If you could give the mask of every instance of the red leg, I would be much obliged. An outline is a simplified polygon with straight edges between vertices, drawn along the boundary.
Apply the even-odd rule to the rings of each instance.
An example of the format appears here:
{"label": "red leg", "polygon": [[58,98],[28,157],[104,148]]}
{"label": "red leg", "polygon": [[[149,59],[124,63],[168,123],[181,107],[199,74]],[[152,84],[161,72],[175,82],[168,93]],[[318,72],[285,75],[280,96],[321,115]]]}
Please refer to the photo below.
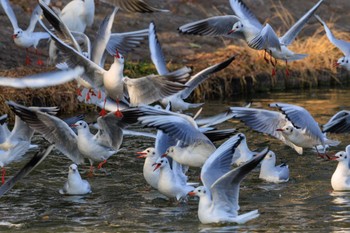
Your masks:
{"label": "red leg", "polygon": [[82,93],[80,88],[77,88],[76,92],[78,96],[82,96]]}
{"label": "red leg", "polygon": [[89,90],[86,95],[86,99],[85,97],[86,102],[87,102],[91,99]]}
{"label": "red leg", "polygon": [[115,112],[115,116],[119,117],[117,118],[122,118],[123,116],[122,112],[119,110],[119,106],[120,102],[118,98],[116,101],[117,105],[117,111]]}
{"label": "red leg", "polygon": [[105,109],[106,101],[107,100],[105,97],[104,104],[104,105],[102,109],[99,114],[101,116],[105,116],[107,113]]}
{"label": "red leg", "polygon": [[100,164],[99,162],[98,169],[101,169],[103,165],[108,161],[106,160],[102,161]]}
{"label": "red leg", "polygon": [[36,48],[37,61],[37,65],[42,66],[44,64],[42,60],[40,59],[40,55],[41,55],[39,50],[37,49]]}
{"label": "red leg", "polygon": [[94,168],[92,164],[90,167],[90,170],[87,176],[89,177],[93,177],[94,175]]}
{"label": "red leg", "polygon": [[266,49],[264,52],[264,59],[267,64],[269,64],[269,61],[266,55],[267,53]]}
{"label": "red leg", "polygon": [[290,73],[289,72],[288,65],[288,61],[286,60],[285,64],[286,62],[286,76],[289,77]]}
{"label": "red leg", "polygon": [[28,54],[28,48],[26,48],[26,56],[25,63],[26,65],[30,65],[31,63],[31,61]]}
{"label": "red leg", "polygon": [[98,99],[101,99],[102,95],[101,90],[98,91],[98,97],[97,95]]}

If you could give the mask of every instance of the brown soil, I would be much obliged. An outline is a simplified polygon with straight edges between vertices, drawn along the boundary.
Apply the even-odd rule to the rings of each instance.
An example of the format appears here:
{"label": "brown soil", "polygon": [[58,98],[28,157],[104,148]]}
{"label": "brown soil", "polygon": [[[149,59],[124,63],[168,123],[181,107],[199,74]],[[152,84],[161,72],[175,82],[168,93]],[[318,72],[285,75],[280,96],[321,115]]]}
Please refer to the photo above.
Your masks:
{"label": "brown soil", "polygon": [[[166,59],[170,63],[193,66],[195,72],[235,54],[235,47],[242,45],[241,41],[218,38],[180,35],[177,31],[178,27],[186,23],[216,15],[232,14],[228,0],[207,1],[191,0],[166,0],[162,1],[152,0],[146,0],[149,4],[162,8],[168,9],[172,12],[150,14],[126,13],[121,10],[117,13],[114,25],[113,31],[118,32],[137,30],[147,28],[151,21],[155,21]],[[4,31],[0,36],[1,57],[0,62],[0,76],[11,76],[16,77],[55,69],[51,66],[40,67],[35,64],[36,54],[31,54],[34,64],[29,66],[24,66],[25,50],[16,47],[11,39],[12,29],[10,22],[4,12],[0,9],[0,22]],[[296,0],[292,1],[286,0],[277,1],[273,0],[245,0],[246,5],[255,13],[261,22],[269,22],[273,28],[279,28],[283,32],[287,30],[285,25],[279,18],[273,17],[275,9],[272,4],[281,4],[291,12],[294,20],[300,17],[318,1],[306,1]],[[344,31],[350,31],[350,25],[342,22],[350,22],[350,16],[347,12],[350,7],[350,0],[334,0],[325,2],[319,9],[317,13],[326,21],[331,20],[335,23],[335,28]],[[61,96],[55,90],[69,94],[69,101],[59,98],[52,103],[60,105],[64,102],[69,105],[76,102],[74,101],[74,85],[66,85],[62,88],[49,88],[45,91],[41,90],[15,91],[8,88],[1,88],[1,93],[7,93],[0,96],[0,105],[6,99],[19,100],[26,96],[30,96],[34,93],[41,93],[45,99],[45,94]],[[25,28],[29,20],[31,12],[37,1],[17,0],[11,2],[18,17],[19,25]],[[106,14],[110,12],[112,8],[96,0],[96,16],[93,26],[87,29],[87,35],[93,39],[100,23]],[[235,77],[237,67],[248,67],[254,64],[241,64],[239,59],[247,56],[246,52],[241,52],[234,63],[227,68],[220,76]],[[131,55],[126,58],[130,61],[143,61],[150,62],[147,42]],[[300,37],[312,35],[319,26],[315,19],[311,19],[308,28],[301,33]],[[52,5],[62,8],[68,1],[58,1],[52,0]],[[45,57],[47,57],[47,43],[42,42],[40,46]],[[265,77],[270,72],[270,68],[261,71],[267,81],[272,82]],[[30,97],[26,102],[34,101]],[[38,24],[36,30],[41,30]]]}

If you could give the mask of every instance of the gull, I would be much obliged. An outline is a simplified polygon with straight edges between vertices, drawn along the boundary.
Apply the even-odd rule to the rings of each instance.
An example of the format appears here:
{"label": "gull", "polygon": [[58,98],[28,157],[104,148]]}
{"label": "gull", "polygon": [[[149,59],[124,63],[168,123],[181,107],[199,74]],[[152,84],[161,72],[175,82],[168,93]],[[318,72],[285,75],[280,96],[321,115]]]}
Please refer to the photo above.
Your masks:
{"label": "gull", "polygon": [[147,183],[153,187],[153,188],[158,189],[159,171],[160,170],[153,171],[156,161],[159,159],[160,155],[158,154],[156,154],[156,152],[155,148],[151,147],[139,152],[136,153],[139,154],[138,158],[145,158],[145,161],[143,167],[143,175]]}
{"label": "gull", "polygon": [[231,38],[237,38],[244,39],[251,48],[258,50],[264,50],[274,48],[281,52],[281,47],[278,36],[269,24],[262,25],[248,8],[241,0],[230,0],[231,7],[235,15],[216,16],[183,25],[177,29],[184,34],[188,34],[210,36],[223,36]]}
{"label": "gull", "polygon": [[[37,54],[39,55],[37,48],[38,43],[43,39],[49,39],[49,34],[42,32],[34,32],[35,27],[39,16],[43,13],[38,5],[33,11],[28,28],[26,30],[22,30],[18,25],[17,19],[9,2],[9,0],[1,0],[1,4],[12,25],[14,31],[12,37],[16,45],[23,48],[26,48],[26,62],[27,66],[31,62],[28,55],[28,48],[33,47],[35,48]],[[43,65],[43,61],[38,58],[37,65]],[[50,0],[45,0],[46,4],[50,4]]]}
{"label": "gull", "polygon": [[254,130],[259,132],[268,134],[280,140],[297,151],[299,154],[303,154],[303,148],[312,148],[321,145],[325,148],[326,143],[333,146],[339,144],[339,142],[327,139],[323,134],[318,124],[306,109],[296,105],[281,103],[273,103],[268,106],[278,108],[281,112],[260,109],[237,107],[232,107],[230,108],[234,116],[233,118],[241,120],[248,126]]}
{"label": "gull", "polygon": [[232,163],[238,166],[239,166],[245,163],[253,158],[259,152],[254,152],[249,149],[247,143],[246,137],[243,133],[239,133],[238,136],[242,137],[241,138],[240,142],[235,149],[233,156],[233,158]]}
{"label": "gull", "polygon": [[59,118],[12,102],[9,103],[9,107],[25,122],[33,129],[43,135],[45,139],[52,143],[54,143],[56,148],[69,158],[76,164],[81,164],[84,160],[84,158],[88,158],[90,162],[92,175],[92,166],[94,161],[100,161],[99,168],[103,165],[110,156],[116,153],[119,149],[123,139],[122,128],[124,125],[120,123],[118,118],[112,112],[103,117],[99,117],[97,121],[99,125],[99,129],[95,135],[91,134],[86,122],[81,120],[76,122],[73,126],[78,130],[78,135],[63,121]]}
{"label": "gull", "polygon": [[[193,91],[196,88],[203,82],[209,78],[211,74],[215,73],[227,67],[235,58],[235,56],[233,56],[220,63],[211,66],[205,69],[190,77],[190,78],[185,84],[187,88],[172,95],[168,97],[164,98],[160,101],[163,106],[167,106],[170,101],[171,103],[173,111],[182,111],[187,110],[190,108],[195,108],[200,107],[203,103],[196,104],[192,103],[188,103],[183,100],[187,99]],[[149,26],[149,46],[151,55],[151,59],[156,68],[159,75],[164,75],[170,72],[169,71],[166,66],[166,63],[162,49],[156,33],[156,27],[152,21]]]}
{"label": "gull", "polygon": [[349,65],[350,57],[350,42],[349,42],[335,38],[333,34],[324,21],[317,15],[314,16],[317,18],[317,19],[323,26],[329,41],[339,49],[341,50],[341,51],[344,55],[343,57],[339,58],[335,64],[337,66],[341,66],[350,71],[350,63]]}
{"label": "gull", "polygon": [[78,168],[76,164],[72,164],[69,166],[68,179],[65,183],[62,189],[58,190],[60,194],[69,195],[84,195],[92,192],[91,187],[88,181],[82,179],[79,173]]}
{"label": "gull", "polygon": [[163,156],[169,156],[179,163],[183,165],[194,167],[201,167],[205,161],[216,148],[212,142],[199,130],[197,125],[192,117],[186,115],[153,108],[154,107],[140,106],[142,107],[126,109],[122,111],[125,118],[122,120],[126,121],[137,122],[144,126],[156,128],[162,131],[173,139],[178,141],[177,145],[169,147]]}
{"label": "gull", "polygon": [[276,156],[274,152],[270,150],[262,161],[261,166],[260,175],[259,173],[259,178],[269,182],[278,183],[287,182],[289,179],[289,168],[287,164],[283,163],[277,166],[275,166],[276,162]]}
{"label": "gull", "polygon": [[[75,32],[71,32],[68,27],[45,3],[40,0],[39,5],[43,8],[43,13],[47,20],[54,26],[57,37],[72,46],[77,51],[88,59],[102,67],[104,66],[106,55],[106,51],[114,55],[116,50],[121,51],[126,53],[129,52],[141,44],[142,40],[148,35],[148,29],[130,32],[120,33],[111,33],[111,30],[117,9],[115,7],[111,13],[112,14],[107,15],[102,22],[97,33],[94,43],[91,45],[89,38],[84,34],[78,34]],[[82,86],[85,88],[81,91],[78,87],[77,94],[78,92],[78,100],[98,105],[101,103],[101,99],[105,99],[105,105],[107,100],[104,91],[98,90],[93,90],[94,88],[93,84],[80,77],[77,78],[78,86]],[[84,53],[78,41],[78,37],[86,44],[87,52]],[[55,66],[61,69],[68,69],[69,65],[66,63],[60,63]]]}
{"label": "gull", "polygon": [[332,188],[336,191],[341,191],[350,190],[350,172],[349,168],[350,158],[349,160],[350,152],[350,147],[349,145],[346,147],[346,151],[341,151],[335,154],[332,160],[337,160],[338,164],[336,169],[332,176],[331,181]]}
{"label": "gull", "polygon": [[76,78],[84,73],[84,68],[78,66],[71,69],[64,70],[60,71],[56,71],[44,73],[40,73],[28,76],[20,77],[0,77],[0,86],[12,87],[20,89],[29,88],[41,88],[59,85],[69,82],[76,79]]}
{"label": "gull", "polygon": [[[82,33],[84,32],[87,26],[92,26],[94,19],[95,9],[95,5],[94,0],[83,0],[85,1],[77,0],[73,0],[68,3],[62,10],[59,15],[61,19],[67,26],[71,31]],[[55,45],[54,41],[51,41],[49,48],[49,54],[50,62],[53,63],[57,60],[57,49]]]}
{"label": "gull", "polygon": [[142,0],[100,0],[103,2],[108,4],[113,5],[122,9],[129,12],[149,13],[160,12],[169,12],[169,10],[162,9],[158,9],[154,7],[151,6]]}
{"label": "gull", "polygon": [[[5,122],[2,121],[0,128],[1,132],[0,139],[0,165],[2,168],[2,183],[6,182],[5,181],[5,177],[6,171],[5,166],[13,162],[21,160],[29,149],[38,147],[35,145],[31,145],[31,139],[34,133],[34,131],[23,121],[17,116],[15,118],[15,124],[13,130],[9,131]],[[38,107],[32,107],[30,108],[36,111],[46,112],[49,114],[55,114],[58,110],[57,108],[45,107],[40,108]],[[4,116],[1,116],[2,120],[6,120]]]}
{"label": "gull", "polygon": [[96,88],[104,90],[107,96],[117,101],[121,100],[125,100],[125,96],[129,97],[131,106],[136,106],[142,104],[150,104],[160,99],[173,94],[187,87],[183,83],[187,78],[191,69],[186,67],[165,75],[150,75],[135,79],[131,79],[123,76],[124,64],[124,57],[117,51],[114,57],[114,62],[108,71],[104,69],[97,64],[81,54],[81,53],[65,43],[48,30],[44,24],[39,20],[40,23],[56,42],[57,46],[69,60],[66,61],[69,67],[80,64],[85,70],[83,77],[85,79]]}
{"label": "gull", "polygon": [[350,131],[350,111],[346,110],[343,110],[338,112],[333,116],[331,118],[327,123],[323,125],[323,132],[340,133],[349,133]]}
{"label": "gull", "polygon": [[194,190],[194,187],[192,186],[187,185],[186,180],[181,179],[176,173],[173,167],[173,171],[170,167],[169,160],[166,158],[159,158],[156,162],[154,170],[160,169],[159,174],[159,178],[157,186],[158,191],[169,198],[176,198],[177,200],[178,201],[185,198],[189,192]]}
{"label": "gull", "polygon": [[237,223],[241,224],[246,222],[259,216],[258,210],[254,210],[238,216],[238,211],[240,208],[238,203],[240,184],[247,174],[256,167],[266,154],[268,150],[265,149],[251,160],[237,168],[231,170],[231,165],[232,155],[240,138],[239,136],[233,136],[219,147],[209,158],[202,167],[201,174],[201,179],[204,185],[198,187],[192,192],[189,193],[190,196],[199,196],[198,217],[201,223],[205,224],[220,223]]}
{"label": "gull", "polygon": [[[281,50],[279,50],[275,48],[267,49],[268,52],[269,50],[270,55],[276,59],[282,60],[285,61],[286,65],[286,76],[289,76],[289,73],[287,65],[289,61],[293,61],[302,59],[309,55],[305,54],[297,54],[287,48],[294,41],[296,37],[303,28],[304,26],[308,21],[314,14],[320,5],[322,4],[323,0],[320,0],[291,27],[282,37],[279,37],[280,44],[281,48]],[[277,64],[277,60],[273,63],[271,59],[270,61],[273,66],[272,75],[276,74],[275,68]],[[267,58],[266,61],[268,62]]]}

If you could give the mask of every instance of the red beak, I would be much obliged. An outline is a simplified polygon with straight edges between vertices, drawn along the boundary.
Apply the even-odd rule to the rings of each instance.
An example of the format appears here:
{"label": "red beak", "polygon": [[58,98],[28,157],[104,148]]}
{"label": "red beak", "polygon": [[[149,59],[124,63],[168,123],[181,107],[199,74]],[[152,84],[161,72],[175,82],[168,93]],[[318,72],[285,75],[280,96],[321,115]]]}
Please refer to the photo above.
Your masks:
{"label": "red beak", "polygon": [[136,158],[146,158],[147,156],[146,157],[147,153],[145,152],[137,152],[135,153],[140,155]]}
{"label": "red beak", "polygon": [[17,34],[13,34],[12,36],[12,40],[13,39],[17,38]]}
{"label": "red beak", "polygon": [[235,30],[231,29],[233,30],[230,30],[227,34],[229,35],[235,32]]}
{"label": "red beak", "polygon": [[156,163],[155,166],[154,170],[152,171],[156,171],[161,165],[160,163]]}
{"label": "red beak", "polygon": [[120,54],[119,54],[118,50],[116,50],[116,54],[115,57],[119,59],[120,58]]}
{"label": "red beak", "polygon": [[277,129],[276,130],[276,131],[280,131],[283,132],[284,130],[280,128],[279,128]]}
{"label": "red beak", "polygon": [[196,196],[195,192],[189,192],[188,195],[191,196],[191,197]]}
{"label": "red beak", "polygon": [[76,124],[71,124],[70,127],[74,127],[72,128],[79,126]]}
{"label": "red beak", "polygon": [[335,62],[334,62],[333,66],[336,67],[338,67],[340,64],[341,63]]}
{"label": "red beak", "polygon": [[331,160],[336,160],[340,157],[334,156],[332,156],[328,159]]}

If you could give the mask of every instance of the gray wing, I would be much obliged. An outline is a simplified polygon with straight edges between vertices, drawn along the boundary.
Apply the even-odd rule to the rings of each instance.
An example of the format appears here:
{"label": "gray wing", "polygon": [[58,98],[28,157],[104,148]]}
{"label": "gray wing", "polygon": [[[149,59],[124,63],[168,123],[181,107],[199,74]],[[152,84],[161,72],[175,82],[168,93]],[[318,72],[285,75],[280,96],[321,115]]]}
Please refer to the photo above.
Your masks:
{"label": "gray wing", "polygon": [[117,49],[119,53],[125,55],[141,45],[143,41],[147,38],[148,34],[148,29],[144,29],[144,30],[133,31],[129,32],[119,33],[112,33],[106,47],[107,52],[111,55],[115,55]]}
{"label": "gray wing", "polygon": [[104,116],[100,116],[97,120],[99,126],[99,130],[95,136],[95,139],[96,137],[98,143],[102,145],[107,147],[111,147],[116,151],[118,151],[123,141],[123,132],[122,128],[126,127],[125,126],[118,117],[115,116],[114,112],[112,112]]}
{"label": "gray wing", "polygon": [[195,75],[190,78],[186,83],[187,88],[182,91],[180,97],[183,99],[185,99],[189,97],[189,96],[195,88],[197,88],[199,84],[200,84],[210,77],[209,75],[217,72],[227,67],[235,58],[235,56],[233,56],[228,59],[222,62],[209,67],[199,72]]}
{"label": "gray wing", "polygon": [[228,172],[219,178],[210,188],[214,205],[214,209],[225,209],[238,211],[239,207],[238,203],[240,184],[243,179],[262,161],[268,152],[268,148],[266,148],[258,154],[252,159],[246,163]]}
{"label": "gray wing", "polygon": [[[33,32],[34,30],[39,17],[42,15],[42,10],[38,4],[33,11],[31,16],[29,25],[27,29],[28,32]],[[44,0],[45,4],[48,5],[50,4],[50,0]]]}
{"label": "gray wing", "polygon": [[71,125],[72,125],[78,121],[83,120],[84,120],[85,116],[84,114],[80,114],[80,115],[75,116],[63,119],[63,120],[66,124],[70,126]]}
{"label": "gray wing", "polygon": [[0,86],[5,86],[23,89],[24,88],[40,88],[59,85],[63,84],[70,81],[74,80],[78,77],[84,73],[84,69],[81,67],[75,67],[74,69],[70,69],[66,70],[50,72],[46,73],[41,73],[29,76],[15,78],[5,77],[0,77]]}
{"label": "gray wing", "polygon": [[164,75],[168,73],[169,72],[166,66],[166,63],[164,55],[159,41],[158,38],[155,25],[154,22],[151,22],[149,26],[149,46],[151,57],[151,59],[156,68],[159,75]]}
{"label": "gray wing", "polygon": [[210,188],[218,179],[231,170],[231,165],[232,157],[235,151],[236,147],[241,143],[242,138],[239,133],[226,141],[219,147],[215,151],[206,161],[203,166],[201,172],[201,179],[205,187]]}
{"label": "gray wing", "polygon": [[150,104],[156,101],[166,97],[175,94],[187,87],[181,83],[183,80],[187,80],[187,78],[191,69],[184,67],[183,69],[172,72],[165,75],[150,75],[142,78],[130,79],[126,77],[123,80],[127,88],[128,95],[130,98],[130,105],[135,106],[142,104]]}
{"label": "gray wing", "polygon": [[350,111],[344,110],[337,112],[327,123],[323,125],[323,132],[340,133],[346,133],[350,132]]}
{"label": "gray wing", "polygon": [[219,124],[224,122],[232,118],[234,115],[230,109],[229,109],[224,112],[208,117],[203,118],[199,118],[195,119],[196,123],[202,128],[202,127],[204,128]]}
{"label": "gray wing", "polygon": [[104,66],[101,62],[103,57],[103,55],[106,49],[107,44],[110,39],[112,26],[114,21],[115,15],[118,9],[116,8],[115,7],[111,14],[107,15],[102,22],[97,33],[95,40],[92,47],[92,51],[91,60],[102,67]]}
{"label": "gray wing", "polygon": [[50,142],[55,144],[56,148],[68,157],[74,162],[78,164],[82,163],[84,161],[84,157],[80,152],[77,145],[77,137],[73,130],[63,121],[56,117],[43,112],[28,108],[24,106],[12,102],[8,103],[8,104],[13,112],[29,125],[29,127],[42,134],[46,140]]}
{"label": "gray wing", "polygon": [[211,143],[209,139],[196,128],[187,120],[183,118],[173,115],[152,115],[148,116],[142,116],[137,119],[143,125],[149,127],[155,128],[161,130],[172,138],[183,142],[186,144],[191,144],[202,141],[206,142]]}
{"label": "gray wing", "polygon": [[209,140],[213,142],[216,141],[220,141],[232,136],[236,133],[237,133],[237,130],[233,128],[234,129],[226,129],[212,130],[204,132],[204,135],[209,138]]}
{"label": "gray wing", "polygon": [[26,176],[47,157],[54,147],[53,143],[52,145],[48,146],[46,149],[38,151],[28,163],[19,171],[11,178],[6,181],[0,188],[0,197],[4,195],[7,192],[20,180]]}
{"label": "gray wing", "polygon": [[149,13],[158,12],[168,12],[168,10],[160,9],[158,9],[154,7],[149,5],[145,2],[142,0],[100,0],[103,2],[114,5],[115,6],[120,8],[129,12]]}
{"label": "gray wing", "polygon": [[66,44],[61,40],[57,37],[49,30],[47,28],[39,18],[39,22],[44,29],[49,33],[51,37],[56,43],[57,48],[61,51],[65,61],[67,63],[68,67],[73,68],[77,66],[80,66],[84,68],[84,74],[82,77],[91,84],[98,88],[103,88],[103,73],[106,71],[98,65],[87,58],[78,51],[74,49],[70,46]]}
{"label": "gray wing", "polygon": [[160,155],[164,154],[169,147],[172,146],[176,145],[176,140],[171,137],[167,134],[162,131],[163,130],[158,130],[157,132],[155,144],[155,149],[157,154]]}
{"label": "gray wing", "polygon": [[[43,0],[39,0],[39,5],[41,8],[45,17],[50,23],[54,28],[55,30],[56,35],[65,43],[67,43],[75,49],[80,52],[82,52],[78,43],[67,26],[61,19]],[[41,21],[40,22],[42,25]],[[51,34],[53,33],[48,33]]]}
{"label": "gray wing", "polygon": [[222,36],[232,38],[237,38],[243,39],[245,38],[243,34],[241,33],[229,33],[232,29],[233,25],[240,20],[237,16],[233,15],[228,15],[224,16],[216,16],[201,20],[193,22],[180,26],[178,29],[179,32],[185,34],[207,36]]}
{"label": "gray wing", "polygon": [[284,127],[287,123],[291,124],[284,115],[278,112],[260,109],[240,107],[230,107],[231,111],[234,115],[233,118],[241,120],[245,124],[252,129],[261,133],[265,133],[277,138],[284,142],[286,141],[284,137],[281,132],[275,130]]}
{"label": "gray wing", "polygon": [[302,29],[304,26],[316,11],[323,1],[324,0],[321,0],[315,5],[305,14],[280,38],[281,45],[282,44],[286,46],[290,45],[290,44],[296,37]]}
{"label": "gray wing", "polygon": [[8,0],[1,0],[1,4],[3,8],[11,23],[15,33],[19,29],[17,19],[10,4]]}
{"label": "gray wing", "polygon": [[247,21],[253,26],[258,29],[262,29],[263,27],[262,25],[255,16],[244,3],[240,0],[230,0],[230,4],[233,11],[235,15],[239,17],[242,20]]}
{"label": "gray wing", "polygon": [[322,132],[318,124],[306,109],[302,108],[302,107],[290,104],[280,103],[273,103],[268,106],[272,107],[276,107],[281,111],[282,111],[285,116],[290,120],[294,127],[302,129],[306,129],[306,132],[312,137],[319,140],[323,145],[324,143],[324,137]]}
{"label": "gray wing", "polygon": [[262,49],[275,48],[280,51],[281,51],[281,45],[279,39],[279,38],[275,32],[269,24],[266,24],[264,28],[261,31],[261,36],[262,40],[260,41],[256,41],[258,42],[257,45],[251,46],[257,49]]}
{"label": "gray wing", "polygon": [[319,22],[323,25],[327,36],[330,42],[333,44],[343,52],[345,56],[349,56],[350,54],[350,43],[346,41],[340,40],[334,37],[334,36],[331,31],[323,20],[317,15],[315,15],[315,16]]}
{"label": "gray wing", "polygon": [[279,179],[282,180],[288,180],[289,178],[289,168],[287,164],[283,163],[275,167],[279,174]]}

